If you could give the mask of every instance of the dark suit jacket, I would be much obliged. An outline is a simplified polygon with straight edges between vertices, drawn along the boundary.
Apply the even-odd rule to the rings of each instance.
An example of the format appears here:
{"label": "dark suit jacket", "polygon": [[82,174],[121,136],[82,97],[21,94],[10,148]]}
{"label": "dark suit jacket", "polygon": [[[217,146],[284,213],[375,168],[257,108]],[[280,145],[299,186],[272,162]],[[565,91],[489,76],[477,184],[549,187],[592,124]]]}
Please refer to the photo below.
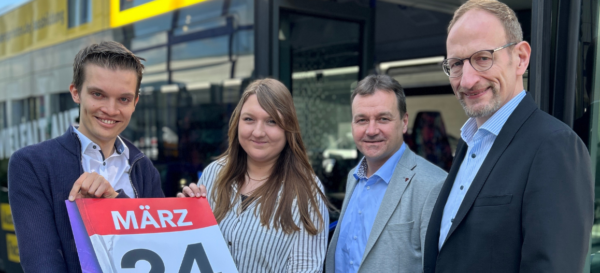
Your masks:
{"label": "dark suit jacket", "polygon": [[424,273],[443,272],[561,272],[582,272],[588,248],[593,219],[593,181],[591,173],[589,152],[577,135],[565,124],[537,108],[529,93],[511,115],[500,132],[468,191],[459,209],[442,248],[438,252],[438,244],[443,211],[458,171],[467,151],[467,143],[459,142],[455,159],[432,213],[425,241]]}

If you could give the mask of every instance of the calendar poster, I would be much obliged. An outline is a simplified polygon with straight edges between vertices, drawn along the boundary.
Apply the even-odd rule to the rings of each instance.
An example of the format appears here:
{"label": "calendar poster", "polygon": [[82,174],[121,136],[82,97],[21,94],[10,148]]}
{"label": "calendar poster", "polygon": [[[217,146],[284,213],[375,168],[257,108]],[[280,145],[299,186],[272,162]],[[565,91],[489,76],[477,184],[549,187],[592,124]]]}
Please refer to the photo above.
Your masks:
{"label": "calendar poster", "polygon": [[66,201],[72,228],[83,272],[98,273],[156,272],[203,273],[234,273],[238,272],[206,198],[165,198],[133,199],[87,199],[78,199],[74,202]]}

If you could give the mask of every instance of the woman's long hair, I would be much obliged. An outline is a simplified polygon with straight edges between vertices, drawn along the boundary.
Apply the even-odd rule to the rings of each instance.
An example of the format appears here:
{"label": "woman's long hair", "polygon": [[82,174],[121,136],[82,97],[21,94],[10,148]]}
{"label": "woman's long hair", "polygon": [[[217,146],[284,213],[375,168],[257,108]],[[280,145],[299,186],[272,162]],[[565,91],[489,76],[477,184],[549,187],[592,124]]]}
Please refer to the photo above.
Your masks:
{"label": "woman's long hair", "polygon": [[[217,189],[212,192],[212,198],[217,202],[213,212],[219,223],[233,207],[233,202],[239,199],[234,195],[234,186],[241,190],[247,173],[247,155],[239,143],[238,134],[239,123],[242,107],[251,95],[256,95],[260,105],[275,121],[285,132],[286,144],[272,168],[272,172],[267,181],[253,192],[244,202],[257,202],[254,213],[257,213],[256,208],[260,207],[260,221],[263,226],[270,228],[272,223],[275,229],[282,228],[284,233],[289,234],[300,229],[293,220],[292,209],[293,201],[297,199],[297,205],[300,215],[300,219],[309,234],[315,235],[325,228],[322,214],[319,209],[319,197],[328,205],[327,199],[315,180],[316,176],[309,162],[303,142],[291,93],[281,82],[273,79],[263,79],[252,82],[245,90],[230,119],[228,132],[229,142],[229,147],[221,157],[225,165],[216,177],[215,185]],[[317,217],[310,216],[315,213]],[[319,223],[314,222],[315,217]]]}

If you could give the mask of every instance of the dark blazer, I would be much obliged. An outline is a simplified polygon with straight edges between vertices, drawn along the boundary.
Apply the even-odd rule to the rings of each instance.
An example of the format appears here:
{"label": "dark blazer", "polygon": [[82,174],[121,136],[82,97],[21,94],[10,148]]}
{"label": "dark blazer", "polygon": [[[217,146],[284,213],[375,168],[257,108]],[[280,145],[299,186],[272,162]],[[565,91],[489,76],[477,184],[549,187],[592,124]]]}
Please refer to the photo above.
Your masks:
{"label": "dark blazer", "polygon": [[593,181],[591,173],[589,152],[584,144],[568,126],[537,108],[532,97],[529,93],[511,115],[500,132],[468,191],[459,209],[442,248],[438,252],[438,244],[443,211],[455,179],[468,147],[463,141],[459,142],[455,159],[447,179],[442,188],[432,214],[426,236],[424,260],[424,272],[503,272],[582,272],[588,249],[593,219]]}
{"label": "dark blazer", "polygon": [[[84,171],[81,162],[81,144],[71,126],[64,135],[41,143],[24,147],[16,152],[10,157],[8,171],[9,199],[19,248],[21,264],[25,272],[42,272],[73,273],[82,272],[65,203],[74,183]],[[129,149],[129,163],[131,167],[129,175],[136,197],[146,198],[155,197],[164,197],[161,187],[160,177],[158,172],[149,159],[129,141],[122,139]],[[118,197],[123,197],[123,193]]]}

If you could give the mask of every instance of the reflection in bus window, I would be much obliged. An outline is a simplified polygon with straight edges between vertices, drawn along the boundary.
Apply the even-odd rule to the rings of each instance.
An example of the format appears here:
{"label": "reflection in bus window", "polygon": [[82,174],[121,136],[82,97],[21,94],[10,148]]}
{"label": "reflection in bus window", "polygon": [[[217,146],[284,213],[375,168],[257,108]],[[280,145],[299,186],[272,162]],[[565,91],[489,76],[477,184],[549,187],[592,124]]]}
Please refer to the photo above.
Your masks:
{"label": "reflection in bus window", "polygon": [[83,24],[90,22],[91,18],[91,14],[92,6],[90,0],[68,0],[68,24],[69,28],[76,27]]}
{"label": "reflection in bus window", "polygon": [[156,0],[120,0],[120,10],[122,11],[145,4]]}
{"label": "reflection in bus window", "polygon": [[592,228],[591,238],[590,259],[590,272],[595,273],[600,272],[600,152],[600,81],[597,76],[600,70],[599,51],[598,45],[600,37],[597,32],[600,31],[600,22],[598,17],[598,13],[600,9],[600,3],[596,1],[582,1],[583,4],[581,16],[581,28],[587,30],[580,33],[581,37],[580,50],[583,54],[579,54],[579,58],[578,62],[584,67],[578,74],[579,79],[576,97],[573,129],[588,146],[591,156],[592,174],[595,180],[595,185],[594,224]]}

